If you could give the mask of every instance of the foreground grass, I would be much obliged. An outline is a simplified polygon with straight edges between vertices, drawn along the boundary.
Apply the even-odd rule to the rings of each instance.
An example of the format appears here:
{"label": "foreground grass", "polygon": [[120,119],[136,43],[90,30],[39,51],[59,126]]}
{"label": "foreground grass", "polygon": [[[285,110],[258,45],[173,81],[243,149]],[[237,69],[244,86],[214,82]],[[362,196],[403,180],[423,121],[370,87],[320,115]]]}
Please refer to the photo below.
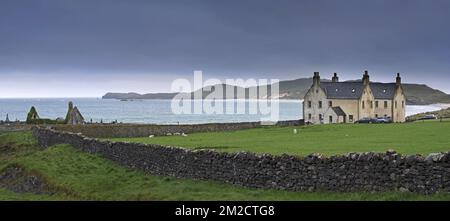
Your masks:
{"label": "foreground grass", "polygon": [[389,193],[349,193],[317,192],[313,193],[243,188],[228,184],[206,181],[199,181],[147,175],[141,172],[130,170],[95,155],[88,154],[77,150],[68,145],[59,145],[43,150],[38,147],[30,132],[14,132],[16,133],[0,134],[0,173],[5,168],[11,165],[18,165],[29,171],[39,174],[52,186],[59,191],[52,195],[24,193],[16,193],[0,188],[0,200],[450,200],[450,194],[437,194],[428,196],[415,194],[393,192]]}
{"label": "foreground grass", "polygon": [[[383,152],[392,149],[404,154],[428,154],[434,152],[445,152],[450,150],[450,121],[445,122],[423,122],[399,124],[345,124],[321,125],[302,127],[272,127],[252,129],[229,132],[215,132],[191,134],[187,137],[179,136],[163,136],[150,138],[146,137],[140,138],[116,138],[110,140],[170,145],[198,149],[214,149],[228,152],[247,151],[260,153],[305,155],[313,153],[320,153],[326,155],[344,154],[350,152]],[[294,134],[292,129],[297,129],[298,133]]]}

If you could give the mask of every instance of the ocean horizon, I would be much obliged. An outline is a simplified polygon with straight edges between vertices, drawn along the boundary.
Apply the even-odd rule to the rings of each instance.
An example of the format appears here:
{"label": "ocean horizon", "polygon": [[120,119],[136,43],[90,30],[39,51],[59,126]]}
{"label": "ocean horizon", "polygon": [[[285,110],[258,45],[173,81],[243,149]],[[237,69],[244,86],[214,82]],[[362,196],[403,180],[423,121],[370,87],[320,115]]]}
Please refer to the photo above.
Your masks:
{"label": "ocean horizon", "polygon": [[[62,118],[66,115],[68,102],[71,101],[77,106],[87,122],[102,122],[107,123],[115,121],[122,123],[131,123],[172,124],[189,124],[212,123],[243,122],[261,121],[261,118],[269,116],[268,114],[250,114],[248,106],[252,103],[259,100],[216,100],[223,103],[224,109],[234,102],[234,106],[245,105],[246,112],[239,114],[232,113],[210,114],[203,113],[199,114],[176,114],[171,111],[171,100],[156,99],[154,100],[133,100],[123,101],[112,99],[103,99],[96,97],[90,97],[88,98],[0,98],[0,120],[5,120],[7,114],[11,121],[17,120],[22,121],[26,120],[26,116],[31,106],[35,106],[41,118],[48,118],[55,119],[59,117]],[[302,100],[278,100],[279,104],[279,120],[296,120],[302,118]],[[406,111],[407,115],[430,111],[438,110],[450,106],[450,104],[434,104],[430,105],[406,105]],[[195,102],[202,102],[199,100],[192,100],[192,107]]]}

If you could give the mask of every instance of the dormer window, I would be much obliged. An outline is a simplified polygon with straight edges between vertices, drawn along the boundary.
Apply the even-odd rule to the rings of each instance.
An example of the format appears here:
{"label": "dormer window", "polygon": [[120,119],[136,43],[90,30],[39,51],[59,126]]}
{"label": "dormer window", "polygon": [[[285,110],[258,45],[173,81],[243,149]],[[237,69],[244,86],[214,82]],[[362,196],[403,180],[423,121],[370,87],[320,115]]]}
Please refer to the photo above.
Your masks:
{"label": "dormer window", "polygon": [[338,88],[336,88],[335,91],[338,92]]}
{"label": "dormer window", "polygon": [[352,93],[355,93],[355,89],[352,89]]}
{"label": "dormer window", "polygon": [[383,89],[383,93],[386,93],[386,89]]}

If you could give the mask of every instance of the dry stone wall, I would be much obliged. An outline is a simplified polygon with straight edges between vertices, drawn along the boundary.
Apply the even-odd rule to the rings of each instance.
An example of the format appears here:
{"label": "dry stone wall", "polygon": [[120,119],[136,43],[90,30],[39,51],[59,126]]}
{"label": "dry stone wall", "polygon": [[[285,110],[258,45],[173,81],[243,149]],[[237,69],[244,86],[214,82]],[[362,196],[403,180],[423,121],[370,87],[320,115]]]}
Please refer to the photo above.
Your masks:
{"label": "dry stone wall", "polygon": [[[106,138],[117,137],[145,137],[151,135],[159,136],[162,135],[178,133],[194,133],[203,132],[226,131],[255,128],[262,126],[260,122],[244,122],[240,123],[218,123],[202,124],[180,125],[165,125],[143,124],[99,124],[77,125],[54,125],[53,127],[58,130],[80,133],[90,137]],[[303,120],[291,120],[289,121],[281,121],[277,122],[277,126],[297,126],[305,124]]]}
{"label": "dry stone wall", "polygon": [[86,137],[80,134],[35,127],[33,133],[41,146],[46,147],[58,144],[69,144],[76,148],[89,153],[96,154],[130,168],[142,170],[150,174],[204,180],[220,181],[247,187],[268,188],[296,191],[316,191],[320,190],[345,192],[356,191],[395,191],[423,193],[428,194],[438,192],[450,192],[450,152],[434,154],[424,157],[418,155],[410,156],[401,155],[393,151],[382,153],[351,153],[344,155],[325,157],[315,154],[303,157],[284,155],[280,156],[264,155],[249,153],[224,153],[207,150],[195,150],[157,145],[151,145],[121,142],[110,142]]}

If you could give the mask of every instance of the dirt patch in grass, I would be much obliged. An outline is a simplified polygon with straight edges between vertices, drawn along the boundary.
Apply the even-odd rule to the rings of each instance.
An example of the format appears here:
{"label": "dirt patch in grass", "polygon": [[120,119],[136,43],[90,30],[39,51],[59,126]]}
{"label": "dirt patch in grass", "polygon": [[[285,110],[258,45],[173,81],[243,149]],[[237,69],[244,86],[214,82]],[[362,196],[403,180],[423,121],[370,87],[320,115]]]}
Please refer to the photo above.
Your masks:
{"label": "dirt patch in grass", "polygon": [[21,167],[17,165],[12,165],[7,167],[0,172],[0,187],[18,193],[23,193],[46,194],[55,194],[58,189],[53,187],[47,183],[45,179],[38,174],[33,173],[26,171]]}

